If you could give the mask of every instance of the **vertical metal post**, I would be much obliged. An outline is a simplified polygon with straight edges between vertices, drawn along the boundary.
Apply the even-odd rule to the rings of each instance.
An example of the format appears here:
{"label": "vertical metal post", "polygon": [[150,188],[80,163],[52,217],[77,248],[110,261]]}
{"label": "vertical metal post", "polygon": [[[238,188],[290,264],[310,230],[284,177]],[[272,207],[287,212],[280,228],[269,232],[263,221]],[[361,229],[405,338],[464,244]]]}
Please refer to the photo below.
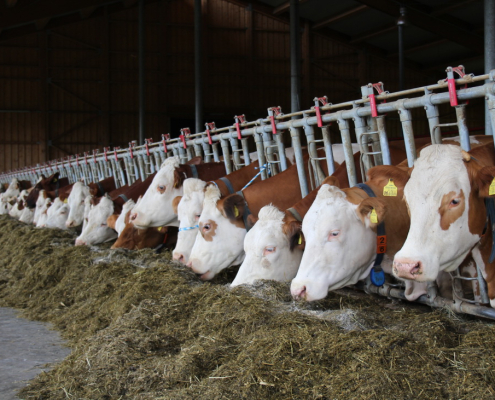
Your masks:
{"label": "vertical metal post", "polygon": [[282,133],[278,133],[275,138],[278,147],[280,163],[280,167],[281,171],[285,171],[287,168],[287,160],[285,154],[285,146],[284,146]]}
{"label": "vertical metal post", "polygon": [[308,190],[308,186],[305,171],[304,165],[304,161],[301,144],[300,137],[298,129],[290,125],[290,132],[294,149],[295,157],[297,168],[302,197],[307,196],[309,192]]}
{"label": "vertical metal post", "polygon": [[195,56],[194,54],[195,62],[195,132],[201,132],[204,125],[203,120],[202,75],[202,0],[194,0],[194,48]]}
{"label": "vertical metal post", "polygon": [[[265,158],[263,141],[262,137],[262,133],[258,133],[258,127],[254,135],[257,152],[258,156],[259,164],[260,167],[266,163],[266,159]],[[261,175],[261,179],[263,180],[267,179],[268,175],[267,176],[266,170],[264,170]],[[261,132],[263,132],[263,128],[264,124],[259,119],[261,127]]]}
{"label": "vertical metal post", "polygon": [[404,44],[403,37],[404,31],[404,27],[406,22],[405,17],[406,11],[405,7],[400,6],[400,13],[401,15],[397,21],[398,33],[398,39],[399,61],[399,91],[404,90]]}
{"label": "vertical metal post", "polygon": [[358,182],[357,183],[356,167],[354,161],[351,139],[350,134],[349,124],[347,120],[342,118],[342,111],[338,112],[338,117],[337,121],[341,135],[344,151],[344,156],[346,163],[347,175],[348,173],[349,186],[351,187],[355,186]]}
{"label": "vertical metal post", "polygon": [[145,38],[144,15],[144,0],[139,0],[138,27],[138,58],[139,78],[138,76],[139,84],[139,145],[144,144],[145,132],[145,63],[144,56]]}
{"label": "vertical metal post", "polygon": [[466,121],[466,115],[465,104],[462,104],[455,107],[457,119],[457,123],[460,137],[461,144],[461,148],[465,151],[471,150],[469,132]]}
{"label": "vertical metal post", "polygon": [[221,146],[227,175],[233,172],[230,156],[230,151],[228,141],[225,139],[221,139]]}
{"label": "vertical metal post", "polygon": [[398,107],[398,111],[400,119],[402,126],[405,145],[408,162],[408,167],[412,167],[416,158],[416,149],[414,139],[414,134],[413,130],[412,119],[410,110],[404,108],[403,103],[405,99],[397,100]]}
{"label": "vertical metal post", "polygon": [[[491,0],[484,0],[484,61],[485,73],[490,73],[488,72],[495,68],[495,1]],[[485,134],[495,134],[492,130],[490,113],[487,105],[485,105]]]}
{"label": "vertical metal post", "polygon": [[251,163],[249,152],[249,149],[248,138],[245,138],[241,139],[241,144],[243,152],[244,162],[245,167]]}
{"label": "vertical metal post", "polygon": [[375,118],[377,126],[377,130],[379,135],[380,145],[382,153],[383,165],[392,165],[390,153],[388,140],[385,128],[385,116],[382,115]]}
{"label": "vertical metal post", "polygon": [[300,40],[300,28],[299,5],[299,0],[290,0],[290,47],[291,69],[291,112],[297,112],[300,108],[300,69],[301,65],[300,61],[301,57]]}
{"label": "vertical metal post", "polygon": [[332,175],[335,171],[335,167],[332,147],[331,138],[329,127],[328,125],[321,127],[322,131],[322,134],[325,151],[326,158],[329,175]]}

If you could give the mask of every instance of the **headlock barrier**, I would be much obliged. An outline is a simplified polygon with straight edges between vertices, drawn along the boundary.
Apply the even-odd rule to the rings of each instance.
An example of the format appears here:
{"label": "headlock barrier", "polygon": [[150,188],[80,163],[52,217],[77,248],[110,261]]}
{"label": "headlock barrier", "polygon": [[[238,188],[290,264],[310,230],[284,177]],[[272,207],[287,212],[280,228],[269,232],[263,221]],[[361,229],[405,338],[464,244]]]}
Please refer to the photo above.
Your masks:
{"label": "headlock barrier", "polygon": [[[363,177],[368,169],[376,165],[391,165],[391,159],[384,115],[398,113],[401,124],[409,168],[413,166],[416,156],[413,126],[412,109],[425,109],[432,144],[441,143],[441,127],[457,126],[462,150],[470,151],[469,132],[466,121],[466,107],[470,99],[484,98],[490,113],[492,132],[495,132],[495,69],[484,75],[465,74],[463,66],[446,68],[447,78],[435,84],[391,93],[384,91],[383,82],[361,86],[362,98],[337,104],[329,103],[327,97],[315,97],[314,106],[309,109],[284,115],[280,107],[269,107],[267,117],[247,122],[245,115],[234,116],[234,125],[217,128],[213,122],[205,124],[205,132],[191,133],[189,128],[182,129],[178,138],[171,139],[169,134],[161,135],[161,141],[155,142],[150,138],[140,145],[135,141],[130,142],[128,148],[107,148],[66,157],[62,159],[10,171],[0,174],[0,183],[9,183],[13,178],[30,181],[34,184],[42,174],[46,176],[59,172],[61,177],[67,177],[71,183],[81,180],[87,183],[99,181],[113,176],[117,187],[129,185],[154,173],[168,157],[179,156],[182,163],[200,155],[206,162],[221,161],[225,163],[227,174],[250,163],[250,150],[255,148],[259,165],[269,164],[273,175],[288,168],[286,158],[278,156],[285,154],[285,136],[290,135],[302,196],[306,196],[312,188],[318,187],[325,177],[319,163],[326,161],[330,175],[335,171],[332,143],[329,126],[333,121],[337,124],[341,138],[350,186],[358,184],[356,168],[361,168]],[[479,300],[465,299],[459,280],[463,279],[457,271],[453,274],[453,300],[448,300],[439,296],[435,282],[428,285],[428,294],[420,297],[417,301],[435,307],[443,307],[454,311],[495,319],[495,309],[489,307],[489,300],[485,282],[478,267],[478,278],[473,278],[480,292]],[[405,300],[404,287],[400,284],[385,283],[376,287],[368,278],[367,282],[361,282],[358,287],[368,292]],[[455,108],[457,123],[440,123],[438,105],[449,104]],[[302,138],[304,134],[309,156],[311,182],[308,183],[304,170]],[[361,152],[361,163],[357,167],[354,162],[351,135],[352,126]],[[268,179],[267,170],[261,170],[262,179]],[[323,149],[324,157],[317,156],[319,147]],[[454,73],[459,75],[460,79],[454,79]]]}

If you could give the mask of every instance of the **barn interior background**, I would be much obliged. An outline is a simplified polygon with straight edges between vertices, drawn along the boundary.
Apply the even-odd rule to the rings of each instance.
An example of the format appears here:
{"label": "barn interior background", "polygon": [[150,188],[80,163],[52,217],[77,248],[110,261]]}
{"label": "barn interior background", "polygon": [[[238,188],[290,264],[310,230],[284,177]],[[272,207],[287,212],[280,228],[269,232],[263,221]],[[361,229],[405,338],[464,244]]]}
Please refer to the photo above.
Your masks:
{"label": "barn interior background", "polygon": [[[267,116],[266,107],[281,105],[285,112],[291,111],[291,76],[298,84],[296,102],[301,109],[309,109],[315,96],[327,95],[332,103],[361,98],[360,86],[383,80],[386,90],[394,91],[433,83],[446,77],[445,67],[463,64],[468,73],[483,73],[494,57],[493,26],[495,20],[493,0],[290,0],[245,1],[241,0],[123,0],[113,1],[79,0],[3,0],[0,7],[0,172],[107,146],[128,146],[129,141],[142,137],[159,139],[161,134],[169,132],[176,138],[180,128],[200,126],[205,122],[216,121],[218,127],[232,124],[234,115],[245,114],[249,120]],[[481,100],[472,102],[468,109],[469,129],[484,133],[484,110]],[[292,59],[296,61],[291,70],[290,12],[300,16]],[[388,115],[388,137],[401,137],[400,124],[396,115]],[[442,108],[442,122],[454,121],[455,114],[450,107]],[[428,134],[423,117],[414,131],[418,134]],[[398,66],[403,62],[402,75]]]}

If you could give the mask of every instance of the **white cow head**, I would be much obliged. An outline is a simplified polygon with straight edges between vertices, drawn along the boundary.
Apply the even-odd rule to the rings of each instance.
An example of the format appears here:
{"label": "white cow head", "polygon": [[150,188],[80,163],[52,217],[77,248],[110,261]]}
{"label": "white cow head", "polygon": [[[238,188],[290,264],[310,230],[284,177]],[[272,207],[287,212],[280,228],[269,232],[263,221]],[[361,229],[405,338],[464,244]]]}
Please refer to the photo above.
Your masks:
{"label": "white cow head", "polygon": [[89,188],[84,183],[80,182],[75,182],[68,198],[68,203],[70,211],[67,219],[66,224],[67,228],[70,228],[78,226],[82,224],[84,220],[85,199],[89,194]]}
{"label": "white cow head", "polygon": [[176,206],[176,212],[178,216],[179,224],[179,231],[176,246],[173,252],[173,259],[185,264],[189,261],[189,257],[198,233],[197,225],[203,209],[203,205],[205,194],[205,188],[206,182],[195,178],[190,178],[185,180],[183,184],[184,192],[182,197],[178,196],[173,201],[173,206]]}
{"label": "white cow head", "polygon": [[246,230],[243,220],[243,213],[246,202],[237,194],[230,195],[222,200],[220,190],[213,184],[206,187],[203,209],[200,219],[198,220],[199,230],[187,265],[204,280],[210,280],[220,271],[232,265],[238,265],[244,260],[243,244]]}
{"label": "white cow head", "polygon": [[19,221],[23,222],[27,224],[31,224],[33,223],[35,210],[33,209],[31,209],[26,206],[22,211],[22,213],[19,219]]}
{"label": "white cow head", "polygon": [[27,190],[22,190],[17,198],[17,200],[15,204],[14,204],[9,212],[9,215],[14,218],[19,219],[22,214],[23,210],[25,206],[25,201],[28,195],[29,194]]}
{"label": "white cow head", "polygon": [[42,212],[42,210],[45,204],[45,201],[48,197],[45,190],[40,190],[39,193],[36,203],[35,208],[34,216],[33,220],[33,224],[37,226],[40,217]]}
{"label": "white cow head", "polygon": [[84,215],[82,231],[86,226],[88,221],[89,215],[92,205],[92,201],[93,197],[92,195],[88,195],[84,200]]}
{"label": "white cow head", "polygon": [[107,218],[113,214],[114,210],[114,205],[111,199],[105,195],[100,200],[99,204],[91,207],[88,217],[88,221],[81,234],[76,240],[75,245],[93,245],[103,243],[114,239],[117,237],[117,233],[112,229],[107,226]]}
{"label": "white cow head", "polygon": [[[452,271],[458,267],[475,244],[479,241],[486,219],[484,199],[489,193],[488,189],[495,175],[495,167],[484,167],[476,160],[456,146],[450,145],[433,145],[422,150],[419,157],[416,161],[410,179],[405,188],[405,198],[411,215],[411,226],[406,241],[394,258],[393,273],[400,278],[422,282],[435,280],[440,271]],[[472,151],[483,149],[481,147]]]}
{"label": "white cow head", "polygon": [[51,199],[52,198],[47,197],[47,198],[42,199],[42,207],[41,205],[39,212],[39,216],[36,225],[38,227],[44,227],[47,219],[48,219],[48,212],[53,203]]}
{"label": "white cow head", "polygon": [[[115,229],[117,232],[119,236],[124,229],[126,224],[125,223],[125,218],[128,212],[132,210],[136,205],[136,203],[131,199],[124,203],[121,214],[120,214],[115,223]],[[139,204],[139,199],[138,202]]]}
{"label": "white cow head", "polygon": [[325,298],[329,291],[353,284],[367,276],[372,266],[372,262],[376,255],[376,233],[370,228],[376,226],[370,221],[369,214],[374,205],[380,221],[383,217],[384,209],[378,204],[369,204],[370,199],[348,198],[345,192],[336,187],[325,184],[321,187],[315,200],[303,219],[302,229],[306,243],[304,252],[298,272],[291,285],[291,293],[295,298],[303,297],[309,301]]}
{"label": "white cow head", "polygon": [[57,197],[48,211],[48,216],[44,225],[45,227],[50,228],[67,229],[66,223],[69,213],[69,205],[63,201],[58,198]]}
{"label": "white cow head", "polygon": [[14,200],[19,194],[20,192],[20,186],[19,182],[17,178],[13,178],[7,189],[3,194],[2,199],[2,201],[7,202]]}
{"label": "white cow head", "polygon": [[9,202],[4,201],[3,197],[3,193],[2,196],[2,200],[0,203],[0,215],[5,215],[9,214],[10,210],[11,210],[12,206]]}
{"label": "white cow head", "polygon": [[149,227],[158,227],[167,225],[178,226],[177,216],[175,214],[172,207],[172,200],[176,197],[182,195],[183,189],[180,183],[182,179],[175,170],[179,167],[179,156],[167,158],[153,179],[151,184],[144,195],[140,203],[134,207],[133,211],[130,217],[131,222],[138,228],[143,229]]}
{"label": "white cow head", "polygon": [[300,231],[300,223],[296,221],[284,223],[285,214],[273,206],[269,205],[262,208],[259,213],[259,219],[246,235],[244,242],[245,258],[231,286],[250,284],[259,279],[270,279],[280,281],[290,281],[295,277],[302,257],[302,243],[298,243],[302,237]]}

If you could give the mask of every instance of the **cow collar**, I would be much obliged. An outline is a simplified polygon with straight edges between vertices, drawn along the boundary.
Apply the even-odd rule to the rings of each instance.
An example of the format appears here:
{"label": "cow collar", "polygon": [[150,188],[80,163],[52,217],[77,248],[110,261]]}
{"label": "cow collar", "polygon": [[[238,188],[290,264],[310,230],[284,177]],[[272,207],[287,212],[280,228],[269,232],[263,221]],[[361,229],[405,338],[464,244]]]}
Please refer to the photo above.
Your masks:
{"label": "cow collar", "polygon": [[[382,286],[385,281],[385,276],[381,266],[386,250],[386,235],[384,222],[382,220],[377,226],[377,255],[373,266],[370,272],[370,278],[373,285],[378,286]],[[355,186],[364,191],[370,197],[376,197],[373,191],[366,183],[360,183]]]}
{"label": "cow collar", "polygon": [[198,179],[198,173],[196,165],[192,164],[189,164],[190,170],[191,168],[192,177]]}
{"label": "cow collar", "polygon": [[199,227],[199,224],[193,226],[180,228],[179,227],[178,232],[191,230],[196,229],[200,228]]}
{"label": "cow collar", "polygon": [[237,192],[237,194],[241,196],[244,200],[245,204],[243,215],[243,219],[246,231],[249,232],[250,228],[248,227],[247,220],[248,217],[251,213],[244,195],[242,191],[243,190]]}
{"label": "cow collar", "polygon": [[[225,184],[230,194],[234,193],[233,185],[227,177],[223,177],[218,180],[220,180]],[[218,188],[218,185],[217,186]]]}
{"label": "cow collar", "polygon": [[97,185],[101,193],[101,197],[102,196],[106,194],[106,192],[101,185],[100,182],[96,182]]}

